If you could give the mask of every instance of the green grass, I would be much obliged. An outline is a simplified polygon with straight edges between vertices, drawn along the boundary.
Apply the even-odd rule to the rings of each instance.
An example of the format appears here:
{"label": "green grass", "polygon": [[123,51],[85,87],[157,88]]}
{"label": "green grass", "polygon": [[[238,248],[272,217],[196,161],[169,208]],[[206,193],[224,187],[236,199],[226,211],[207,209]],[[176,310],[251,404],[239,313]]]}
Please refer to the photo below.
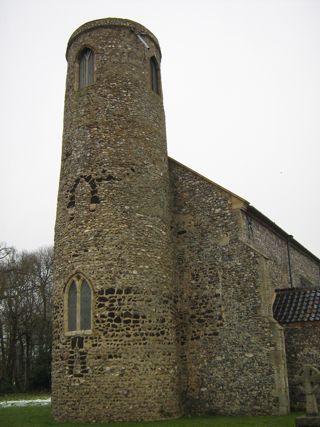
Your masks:
{"label": "green grass", "polygon": [[41,392],[37,393],[18,393],[0,394],[0,402],[5,401],[27,400],[46,399],[50,398],[50,392]]}
{"label": "green grass", "polygon": [[248,417],[244,416],[234,417],[222,417],[218,416],[206,417],[185,417],[177,420],[150,422],[133,423],[87,424],[61,423],[53,421],[51,414],[51,406],[42,407],[36,407],[10,408],[0,408],[0,427],[59,427],[73,427],[77,426],[86,427],[174,427],[294,427],[297,414],[293,414],[286,416],[270,416]]}

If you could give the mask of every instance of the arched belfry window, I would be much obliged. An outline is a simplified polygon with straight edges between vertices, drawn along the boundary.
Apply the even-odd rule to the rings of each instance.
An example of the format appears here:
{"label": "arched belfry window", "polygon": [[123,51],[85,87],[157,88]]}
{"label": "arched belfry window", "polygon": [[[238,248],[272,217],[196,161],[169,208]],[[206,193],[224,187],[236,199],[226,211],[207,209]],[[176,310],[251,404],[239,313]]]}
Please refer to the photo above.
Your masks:
{"label": "arched belfry window", "polygon": [[92,50],[88,48],[84,48],[81,52],[79,56],[79,87],[80,89],[90,85],[95,82],[94,81],[94,54]]}
{"label": "arched belfry window", "polygon": [[154,92],[158,94],[160,94],[160,87],[159,70],[159,66],[157,61],[155,57],[151,57],[150,62],[151,83],[151,87]]}
{"label": "arched belfry window", "polygon": [[65,290],[65,330],[70,333],[77,332],[75,333],[91,332],[92,328],[92,305],[93,295],[91,286],[85,278],[81,275],[77,273],[69,282]]}

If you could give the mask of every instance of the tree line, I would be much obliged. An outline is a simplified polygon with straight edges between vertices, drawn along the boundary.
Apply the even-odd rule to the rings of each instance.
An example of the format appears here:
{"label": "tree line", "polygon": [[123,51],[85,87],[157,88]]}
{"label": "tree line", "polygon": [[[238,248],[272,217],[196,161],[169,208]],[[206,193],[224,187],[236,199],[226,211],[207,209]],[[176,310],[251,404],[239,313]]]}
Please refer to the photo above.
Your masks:
{"label": "tree line", "polygon": [[52,335],[51,331],[52,319],[51,311],[52,303],[52,271],[53,253],[52,248],[44,248],[31,252],[19,252],[11,247],[0,245],[0,392],[20,392],[50,389]]}

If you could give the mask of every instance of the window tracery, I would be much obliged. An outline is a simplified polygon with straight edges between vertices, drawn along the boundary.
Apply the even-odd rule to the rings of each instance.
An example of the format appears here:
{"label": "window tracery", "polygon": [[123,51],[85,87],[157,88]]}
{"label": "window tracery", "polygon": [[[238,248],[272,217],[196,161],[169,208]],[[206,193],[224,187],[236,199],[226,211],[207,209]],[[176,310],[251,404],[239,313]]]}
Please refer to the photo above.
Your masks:
{"label": "window tracery", "polygon": [[65,325],[66,333],[87,333],[92,331],[92,306],[93,294],[91,285],[88,282],[82,275],[78,274],[69,281],[69,282],[65,290]]}

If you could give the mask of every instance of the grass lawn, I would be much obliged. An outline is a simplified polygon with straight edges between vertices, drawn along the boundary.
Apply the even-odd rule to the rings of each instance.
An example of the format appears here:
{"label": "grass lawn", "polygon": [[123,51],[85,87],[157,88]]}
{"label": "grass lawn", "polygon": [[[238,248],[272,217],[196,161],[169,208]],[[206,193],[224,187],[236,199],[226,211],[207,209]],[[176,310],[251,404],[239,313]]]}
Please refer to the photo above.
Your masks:
{"label": "grass lawn", "polygon": [[26,407],[18,408],[14,407],[8,408],[0,408],[0,427],[47,427],[54,426],[69,427],[73,426],[84,427],[172,427],[295,427],[295,413],[288,416],[250,417],[241,416],[237,417],[222,417],[218,416],[206,417],[187,417],[177,420],[150,422],[133,423],[89,424],[61,423],[53,421],[51,414],[51,406],[41,407],[36,406],[32,407]]}
{"label": "grass lawn", "polygon": [[4,394],[0,394],[0,402],[5,401],[29,400],[43,399],[47,399],[51,397],[51,396],[50,392],[44,392],[40,393],[16,393]]}

